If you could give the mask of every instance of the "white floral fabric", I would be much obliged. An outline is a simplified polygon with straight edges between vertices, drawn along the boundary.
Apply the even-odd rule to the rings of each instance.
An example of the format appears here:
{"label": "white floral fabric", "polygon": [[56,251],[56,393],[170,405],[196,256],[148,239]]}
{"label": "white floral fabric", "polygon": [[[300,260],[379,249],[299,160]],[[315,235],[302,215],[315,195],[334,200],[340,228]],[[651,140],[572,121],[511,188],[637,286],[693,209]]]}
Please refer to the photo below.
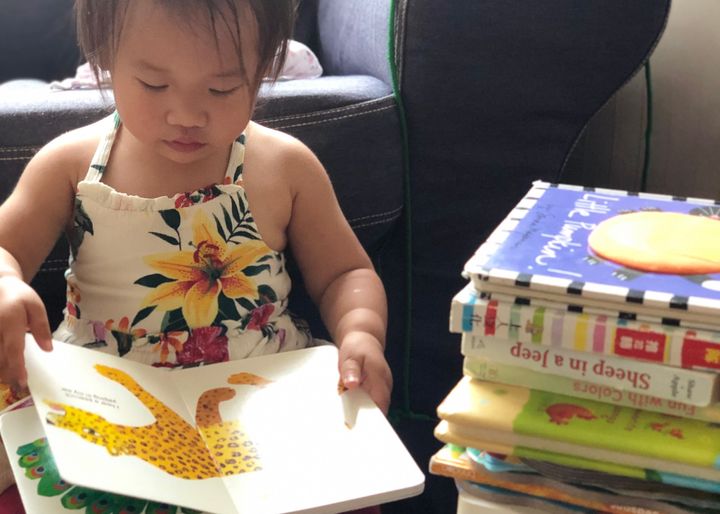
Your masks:
{"label": "white floral fabric", "polygon": [[313,342],[306,324],[286,308],[291,285],[283,254],[270,249],[261,238],[251,212],[242,182],[245,136],[241,136],[233,145],[223,183],[213,184],[196,191],[180,193],[172,197],[144,198],[119,192],[102,182],[102,178],[121,120],[117,113],[107,119],[108,133],[99,146],[86,177],[78,184],[72,229],[68,235],[71,251],[67,280],[67,301],[63,321],[54,334],[55,339],[127,357],[157,367],[187,367],[306,347]]}

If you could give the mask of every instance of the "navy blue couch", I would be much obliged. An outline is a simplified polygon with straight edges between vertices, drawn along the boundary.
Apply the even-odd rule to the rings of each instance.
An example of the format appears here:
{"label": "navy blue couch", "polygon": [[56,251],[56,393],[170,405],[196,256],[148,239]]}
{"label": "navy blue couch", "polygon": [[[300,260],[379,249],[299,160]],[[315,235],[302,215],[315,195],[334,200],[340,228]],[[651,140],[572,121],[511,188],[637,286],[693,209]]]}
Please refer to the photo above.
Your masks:
{"label": "navy blue couch", "polygon": [[[385,283],[389,299],[390,317],[387,355],[396,377],[391,420],[423,469],[439,444],[432,435],[435,408],[461,375],[459,340],[447,332],[449,300],[465,283],[460,274],[463,263],[536,179],[563,181],[565,161],[592,115],[640,68],[659,38],[669,11],[669,0],[544,0],[443,1],[431,0],[302,0],[295,37],[313,47],[326,71],[321,79],[284,82],[263,90],[255,119],[299,137],[315,151],[328,170],[344,212],[373,259]],[[60,133],[103,116],[110,109],[95,92],[81,91],[49,93],[44,81],[72,75],[80,57],[72,43],[71,0],[10,0],[0,20],[0,82],[13,79],[0,87],[0,198],[8,194],[29,157],[43,144]],[[454,513],[456,493],[451,479],[429,476],[424,495],[384,506],[385,513]],[[64,302],[63,270],[67,259],[67,245],[60,241],[33,282],[45,300],[55,323]],[[293,306],[318,326],[317,317],[297,281]]]}

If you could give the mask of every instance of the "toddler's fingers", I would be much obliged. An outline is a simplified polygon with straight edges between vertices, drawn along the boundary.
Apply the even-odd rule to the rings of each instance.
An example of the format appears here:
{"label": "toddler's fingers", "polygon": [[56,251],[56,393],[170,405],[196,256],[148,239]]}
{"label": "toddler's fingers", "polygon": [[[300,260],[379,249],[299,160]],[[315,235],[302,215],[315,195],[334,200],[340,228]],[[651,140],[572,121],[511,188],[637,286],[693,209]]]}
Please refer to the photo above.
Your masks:
{"label": "toddler's fingers", "polygon": [[52,337],[45,307],[41,304],[31,303],[27,305],[28,328],[38,344],[44,351],[52,351]]}
{"label": "toddler's fingers", "polygon": [[366,381],[363,385],[369,395],[374,402],[386,416],[389,409],[390,401],[390,391],[385,383],[381,381],[370,383]]}
{"label": "toddler's fingers", "polygon": [[343,385],[349,389],[352,389],[360,385],[362,368],[360,364],[354,359],[349,358],[343,361],[340,366],[340,374]]}
{"label": "toddler's fingers", "polygon": [[24,361],[24,352],[25,328],[17,324],[6,327],[2,335],[3,360],[2,367],[2,372],[3,376],[11,385],[16,386],[25,387],[27,383],[27,378]]}
{"label": "toddler's fingers", "polygon": [[387,416],[389,410],[390,402],[390,392],[385,390],[386,391],[381,391],[376,394],[372,395],[373,400],[383,413]]}

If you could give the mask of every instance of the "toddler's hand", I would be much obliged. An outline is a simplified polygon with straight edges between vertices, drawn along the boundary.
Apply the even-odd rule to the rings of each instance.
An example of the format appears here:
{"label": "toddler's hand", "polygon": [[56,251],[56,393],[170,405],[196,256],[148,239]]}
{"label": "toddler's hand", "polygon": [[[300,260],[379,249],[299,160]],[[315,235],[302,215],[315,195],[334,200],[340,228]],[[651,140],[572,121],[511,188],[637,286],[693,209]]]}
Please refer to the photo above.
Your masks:
{"label": "toddler's hand", "polygon": [[27,381],[24,359],[25,332],[30,331],[42,349],[48,351],[52,350],[52,338],[45,308],[43,302],[34,290],[18,277],[10,276],[0,277],[0,381],[15,387],[25,388]]}
{"label": "toddler's hand", "polygon": [[340,345],[339,356],[339,367],[341,380],[344,386],[350,389],[360,386],[364,389],[383,412],[387,415],[392,387],[392,375],[388,364],[385,358],[382,345],[376,338],[366,332],[353,332],[346,335]]}

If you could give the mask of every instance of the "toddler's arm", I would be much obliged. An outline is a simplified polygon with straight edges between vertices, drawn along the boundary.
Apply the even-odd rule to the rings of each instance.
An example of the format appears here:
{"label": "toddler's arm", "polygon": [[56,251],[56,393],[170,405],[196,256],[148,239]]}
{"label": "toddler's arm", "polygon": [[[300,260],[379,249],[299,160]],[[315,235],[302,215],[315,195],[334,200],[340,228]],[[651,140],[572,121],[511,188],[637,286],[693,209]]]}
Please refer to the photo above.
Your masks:
{"label": "toddler's arm", "polygon": [[292,213],[288,228],[288,239],[301,270],[307,290],[319,307],[323,320],[340,352],[340,374],[345,386],[349,388],[362,386],[380,407],[387,413],[392,385],[392,376],[384,354],[387,314],[386,296],[383,286],[370,261],[342,213],[325,170],[310,151],[304,148],[296,153],[299,180],[293,180],[292,199]]}
{"label": "toddler's arm", "polygon": [[362,386],[386,414],[389,406],[392,383],[392,376],[384,354],[387,319],[386,296],[380,279],[371,267],[358,267],[339,275],[328,284],[319,302],[319,306],[324,321],[340,350],[340,372],[344,385],[349,388]]}
{"label": "toddler's arm", "polygon": [[12,194],[0,207],[0,381],[16,386],[25,387],[26,375],[23,356],[25,336],[26,331],[30,331],[42,349],[51,350],[51,333],[44,305],[37,293],[28,285],[71,217],[75,183],[72,178],[76,173],[80,150],[77,138],[66,134],[44,147],[28,164]]}
{"label": "toddler's arm", "polygon": [[[23,280],[21,268],[16,259],[6,250],[0,248],[0,382],[6,383],[16,387],[24,388],[27,380],[23,356],[25,336],[26,331],[30,331],[40,346],[46,350],[50,350],[52,346],[50,329],[44,305],[37,293]],[[0,208],[0,224],[3,219]]]}

